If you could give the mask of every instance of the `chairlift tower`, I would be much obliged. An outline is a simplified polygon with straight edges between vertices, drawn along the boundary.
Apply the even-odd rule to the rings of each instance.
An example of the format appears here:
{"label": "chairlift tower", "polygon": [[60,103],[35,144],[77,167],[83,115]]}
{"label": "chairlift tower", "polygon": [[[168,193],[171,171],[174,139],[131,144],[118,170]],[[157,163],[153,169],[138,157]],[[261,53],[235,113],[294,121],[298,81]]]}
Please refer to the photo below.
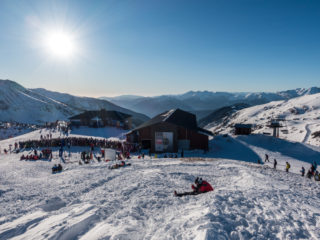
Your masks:
{"label": "chairlift tower", "polygon": [[271,120],[267,126],[273,129],[273,137],[279,138],[279,129],[284,127],[283,123],[281,123],[285,121],[285,119],[279,118],[274,118],[276,119],[271,119]]}

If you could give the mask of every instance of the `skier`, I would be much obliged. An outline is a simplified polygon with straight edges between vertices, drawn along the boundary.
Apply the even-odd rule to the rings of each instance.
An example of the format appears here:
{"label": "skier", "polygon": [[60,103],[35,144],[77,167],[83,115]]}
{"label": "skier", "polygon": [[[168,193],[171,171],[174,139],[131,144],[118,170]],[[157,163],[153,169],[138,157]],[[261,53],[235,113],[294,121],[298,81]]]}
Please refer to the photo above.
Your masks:
{"label": "skier", "polygon": [[289,163],[287,161],[286,164],[286,172],[289,172],[290,167],[291,167]]}
{"label": "skier", "polygon": [[270,162],[268,154],[265,154],[265,162]]}
{"label": "skier", "polygon": [[301,172],[301,176],[304,176],[305,174],[305,169],[302,165],[302,168],[300,172]]}
{"label": "skier", "polygon": [[209,192],[214,190],[212,186],[206,181],[201,178],[197,177],[195,180],[195,186],[193,185],[191,186],[193,190],[192,192],[176,193],[178,192],[174,191],[174,195],[179,197],[187,195],[197,195],[203,193]]}
{"label": "skier", "polygon": [[274,160],[274,169],[276,169],[277,164],[277,160],[275,158]]}

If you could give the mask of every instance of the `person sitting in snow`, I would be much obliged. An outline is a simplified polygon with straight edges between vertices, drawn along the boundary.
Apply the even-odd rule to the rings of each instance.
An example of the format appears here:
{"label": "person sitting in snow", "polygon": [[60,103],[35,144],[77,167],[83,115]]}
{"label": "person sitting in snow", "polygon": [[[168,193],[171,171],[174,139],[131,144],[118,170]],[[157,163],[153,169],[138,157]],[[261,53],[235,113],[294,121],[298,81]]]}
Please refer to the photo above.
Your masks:
{"label": "person sitting in snow", "polygon": [[302,165],[302,168],[300,172],[301,172],[301,176],[304,176],[305,174],[305,169]]}
{"label": "person sitting in snow", "polygon": [[320,173],[317,171],[316,170],[314,177],[315,181],[320,181]]}
{"label": "person sitting in snow", "polygon": [[63,171],[62,170],[62,165],[60,164],[57,165],[56,163],[52,168],[52,173],[55,173]]}
{"label": "person sitting in snow", "polygon": [[178,192],[174,191],[174,195],[179,197],[187,195],[197,195],[203,193],[209,192],[214,190],[212,186],[206,181],[201,178],[197,177],[195,181],[195,185],[193,185],[191,186],[193,190],[192,192],[176,193]]}
{"label": "person sitting in snow", "polygon": [[57,170],[57,166],[58,168],[57,164],[54,164],[53,168],[52,166],[52,173],[55,173]]}
{"label": "person sitting in snow", "polygon": [[57,167],[57,171],[62,171],[62,169],[63,169],[61,164],[59,163]]}
{"label": "person sitting in snow", "polygon": [[311,169],[309,169],[306,176],[307,178],[311,179],[311,178],[313,175],[313,173]]}
{"label": "person sitting in snow", "polygon": [[287,161],[286,163],[286,172],[289,172],[289,170],[291,166]]}

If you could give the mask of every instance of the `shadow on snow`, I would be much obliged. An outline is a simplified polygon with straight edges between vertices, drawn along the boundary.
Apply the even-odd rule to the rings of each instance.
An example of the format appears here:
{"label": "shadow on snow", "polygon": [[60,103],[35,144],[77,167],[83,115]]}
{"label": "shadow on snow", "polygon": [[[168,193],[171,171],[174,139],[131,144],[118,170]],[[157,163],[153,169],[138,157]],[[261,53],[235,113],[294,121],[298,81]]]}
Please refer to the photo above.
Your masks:
{"label": "shadow on snow", "polygon": [[254,146],[266,149],[273,152],[278,152],[286,156],[302,161],[306,162],[311,163],[315,160],[320,159],[320,152],[313,149],[307,145],[297,142],[291,142],[286,140],[258,134],[257,135],[245,136],[240,136],[236,138],[241,141]]}

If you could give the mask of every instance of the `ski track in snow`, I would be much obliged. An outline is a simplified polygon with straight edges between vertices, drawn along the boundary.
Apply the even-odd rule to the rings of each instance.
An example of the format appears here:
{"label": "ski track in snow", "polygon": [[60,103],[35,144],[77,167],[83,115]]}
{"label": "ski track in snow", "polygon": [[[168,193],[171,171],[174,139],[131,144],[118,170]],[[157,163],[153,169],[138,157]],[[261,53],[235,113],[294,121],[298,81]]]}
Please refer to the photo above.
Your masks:
{"label": "ski track in snow", "polygon": [[305,143],[307,143],[308,139],[309,140],[311,133],[310,125],[315,125],[318,123],[309,123],[311,124],[306,124],[305,126],[306,134],[302,142]]}

